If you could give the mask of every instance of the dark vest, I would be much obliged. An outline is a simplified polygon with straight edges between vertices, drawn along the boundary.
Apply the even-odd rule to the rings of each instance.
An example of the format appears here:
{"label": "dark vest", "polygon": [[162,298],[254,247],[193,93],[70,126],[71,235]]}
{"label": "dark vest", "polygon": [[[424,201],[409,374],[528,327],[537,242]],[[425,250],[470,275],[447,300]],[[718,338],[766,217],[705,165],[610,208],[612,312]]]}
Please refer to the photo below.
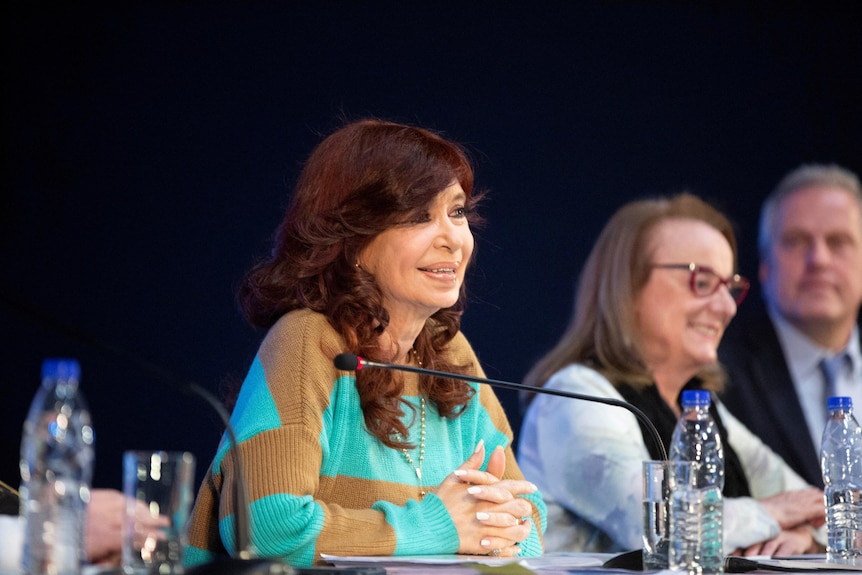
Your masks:
{"label": "dark vest", "polygon": [[[655,385],[649,386],[641,391],[637,391],[626,384],[622,384],[617,388],[625,400],[642,410],[656,427],[666,449],[670,453],[670,445],[677,418],[673,411],[660,396]],[[725,466],[725,480],[723,492],[725,497],[741,497],[750,496],[750,489],[741,462],[729,443],[726,429],[723,424],[716,408],[714,394],[709,410],[718,428],[724,452]],[[653,459],[660,459],[661,455],[651,439],[650,433],[644,428],[643,424],[639,422],[645,443]],[[691,379],[683,390],[696,389],[702,389],[701,382],[696,379]]]}

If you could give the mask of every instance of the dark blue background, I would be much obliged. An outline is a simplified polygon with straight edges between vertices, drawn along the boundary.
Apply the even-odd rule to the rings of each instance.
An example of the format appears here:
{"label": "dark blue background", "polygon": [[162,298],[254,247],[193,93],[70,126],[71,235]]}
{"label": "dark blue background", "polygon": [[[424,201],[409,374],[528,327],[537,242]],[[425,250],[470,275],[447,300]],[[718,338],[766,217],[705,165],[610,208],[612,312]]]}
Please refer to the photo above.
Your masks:
{"label": "dark blue background", "polygon": [[[466,145],[476,161],[478,184],[491,190],[487,229],[480,233],[464,326],[490,377],[517,381],[558,337],[569,319],[573,283],[589,248],[609,214],[630,198],[690,189],[716,202],[738,224],[744,274],[756,274],[755,238],[758,204],[783,173],[804,161],[837,162],[862,173],[862,49],[857,20],[846,5],[818,1],[792,8],[779,3],[703,2],[262,2],[239,2],[4,3],[2,10],[3,80],[3,179],[0,195],[0,364],[0,479],[16,485],[21,423],[39,380],[40,362],[46,356],[79,357],[97,431],[96,484],[120,487],[120,454],[124,448],[190,449],[198,455],[201,476],[219,440],[221,426],[203,402],[180,395],[132,362],[61,334],[23,311],[28,306],[212,390],[243,376],[261,335],[244,324],[233,301],[234,288],[255,257],[265,253],[301,163],[322,135],[349,119],[371,115],[434,127]],[[514,393],[500,392],[517,429],[519,418]]]}

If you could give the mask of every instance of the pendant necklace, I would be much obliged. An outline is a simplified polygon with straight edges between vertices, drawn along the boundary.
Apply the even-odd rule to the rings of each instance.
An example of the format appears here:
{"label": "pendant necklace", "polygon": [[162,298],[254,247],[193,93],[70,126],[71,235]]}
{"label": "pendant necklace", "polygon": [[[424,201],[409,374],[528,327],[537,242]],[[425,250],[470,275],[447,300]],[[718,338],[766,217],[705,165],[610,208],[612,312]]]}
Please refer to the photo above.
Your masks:
{"label": "pendant necklace", "polygon": [[[425,401],[424,397],[420,397],[420,441],[418,451],[418,465],[405,447],[401,449],[402,454],[407,462],[415,472],[418,481],[420,497],[426,496],[426,491],[423,485],[422,468],[424,459],[426,432],[426,422],[425,424],[426,414]],[[400,442],[402,439],[400,433],[395,433],[395,439]]]}
{"label": "pendant necklace", "polygon": [[[420,498],[424,498],[427,493],[423,485],[422,468],[424,459],[426,440],[426,408],[424,396],[420,395],[420,439],[418,451],[418,465],[406,448],[402,448],[401,451],[406,461],[415,472],[418,481]],[[417,364],[422,368],[422,362],[419,360],[415,349],[410,350]],[[401,433],[396,433],[395,438],[398,442],[402,441]]]}

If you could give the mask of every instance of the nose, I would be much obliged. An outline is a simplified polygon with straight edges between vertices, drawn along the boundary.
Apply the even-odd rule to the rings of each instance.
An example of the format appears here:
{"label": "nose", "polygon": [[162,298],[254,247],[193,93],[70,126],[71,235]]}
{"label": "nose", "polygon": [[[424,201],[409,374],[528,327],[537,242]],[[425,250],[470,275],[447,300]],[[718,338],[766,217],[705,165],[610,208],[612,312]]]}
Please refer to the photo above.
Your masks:
{"label": "nose", "polygon": [[809,264],[824,265],[828,262],[831,256],[831,253],[828,246],[824,240],[820,238],[816,238],[811,243],[808,250],[807,259]]}
{"label": "nose", "polygon": [[726,322],[729,322],[735,315],[737,311],[737,304],[727,285],[723,285],[711,296],[710,307],[726,318]]}
{"label": "nose", "polygon": [[463,233],[470,233],[468,227],[461,225],[456,225],[453,221],[448,218],[443,218],[438,225],[438,233],[435,239],[435,248],[444,249],[452,253],[454,253],[461,249],[464,243]]}

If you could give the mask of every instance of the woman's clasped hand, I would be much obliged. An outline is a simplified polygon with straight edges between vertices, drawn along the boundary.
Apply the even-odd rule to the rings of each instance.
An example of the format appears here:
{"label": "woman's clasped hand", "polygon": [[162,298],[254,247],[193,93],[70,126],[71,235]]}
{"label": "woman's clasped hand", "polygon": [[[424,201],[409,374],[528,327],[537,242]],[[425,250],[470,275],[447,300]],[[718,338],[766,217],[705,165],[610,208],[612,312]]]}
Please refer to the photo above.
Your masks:
{"label": "woman's clasped hand", "polygon": [[504,449],[497,447],[490,456],[486,471],[481,471],[480,467],[485,457],[484,441],[480,440],[474,452],[467,461],[446,478],[439,486],[435,492],[449,512],[458,532],[460,542],[459,553],[486,555],[497,557],[514,557],[520,553],[519,543],[529,536],[532,526],[528,518],[532,511],[530,503],[519,496],[533,493],[538,489],[530,481],[510,479],[501,481],[506,465]]}

